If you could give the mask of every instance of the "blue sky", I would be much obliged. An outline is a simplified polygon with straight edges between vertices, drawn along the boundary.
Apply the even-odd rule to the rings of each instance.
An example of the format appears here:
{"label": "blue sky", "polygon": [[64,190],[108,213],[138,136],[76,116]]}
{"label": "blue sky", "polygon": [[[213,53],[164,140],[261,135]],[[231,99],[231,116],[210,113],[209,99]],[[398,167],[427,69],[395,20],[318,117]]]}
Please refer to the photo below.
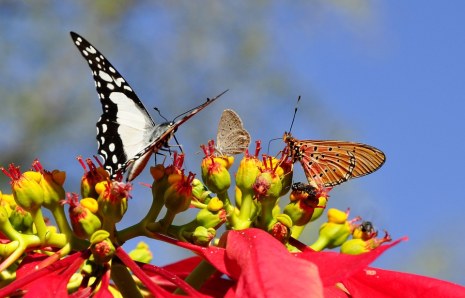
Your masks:
{"label": "blue sky", "polygon": [[[75,130],[68,128],[71,138],[54,152],[45,149],[47,142],[42,143],[42,158],[52,167],[65,168],[75,180],[79,174],[75,165],[64,160],[73,160],[76,154],[87,156],[95,154],[94,124],[100,112],[90,73],[68,35],[71,30],[79,32],[101,50],[129,81],[147,107],[157,106],[168,115],[176,115],[200,102],[204,96],[212,96],[227,88],[231,89],[220,102],[208,109],[208,113],[191,120],[189,125],[180,129],[177,138],[185,141],[189,135],[204,130],[201,140],[196,143],[189,139],[185,144],[186,152],[193,152],[189,165],[193,171],[197,169],[198,143],[214,136],[216,124],[223,109],[232,108],[239,112],[252,136],[266,141],[279,136],[288,129],[297,95],[303,96],[292,133],[299,139],[342,139],[367,143],[383,150],[387,156],[387,163],[377,173],[342,184],[332,192],[330,207],[351,208],[353,216],[359,215],[373,222],[380,231],[387,229],[394,239],[407,235],[410,239],[383,255],[374,265],[384,268],[418,273],[465,284],[465,256],[462,252],[465,241],[461,234],[465,224],[465,194],[460,188],[464,180],[465,156],[464,126],[465,38],[464,2],[458,1],[438,2],[427,4],[423,1],[375,2],[366,9],[343,10],[318,2],[315,7],[299,4],[285,6],[273,2],[273,9],[256,12],[256,18],[263,18],[266,35],[253,37],[249,51],[257,50],[257,60],[231,66],[226,60],[240,61],[240,48],[235,52],[235,39],[249,35],[236,32],[247,31],[254,22],[233,5],[211,9],[219,15],[211,15],[212,23],[194,20],[190,38],[203,40],[205,48],[176,38],[183,28],[182,17],[189,16],[188,7],[180,5],[180,10],[143,3],[127,11],[118,24],[99,17],[99,13],[89,14],[80,6],[55,6],[53,13],[41,11],[32,18],[21,7],[4,16],[0,36],[13,47],[20,48],[21,58],[13,55],[1,74],[16,85],[21,80],[31,80],[51,69],[34,60],[38,57],[59,61],[65,58],[67,62],[62,71],[72,73],[72,83],[54,85],[59,95],[83,90],[78,99],[90,105],[84,116],[68,115],[67,120],[72,122],[84,117]],[[179,258],[179,254],[167,256],[173,247],[154,245],[156,263],[163,264]],[[62,56],[47,57],[51,37],[33,33],[38,23],[50,33]],[[136,185],[132,211],[135,219],[138,211],[143,210],[144,187]],[[170,65],[170,50],[184,46],[185,64]],[[262,81],[271,71],[286,82],[287,88],[279,89],[279,81]],[[263,39],[267,46],[261,48],[252,42]],[[181,75],[179,65],[190,65]],[[164,88],[166,83],[176,84],[176,88]],[[186,100],[185,89],[194,94]],[[14,65],[21,65],[18,69],[6,71]],[[72,96],[64,96],[60,100],[72,100]],[[170,95],[170,100],[158,100]],[[40,42],[48,46],[36,47]],[[19,129],[13,125],[9,131]]]}
{"label": "blue sky", "polygon": [[318,95],[332,111],[332,116],[343,118],[356,132],[353,137],[358,140],[367,140],[385,151],[387,158],[385,166],[371,177],[359,179],[360,186],[367,189],[376,202],[376,211],[384,214],[372,220],[389,230],[394,236],[407,235],[411,240],[396,249],[397,256],[386,254],[376,265],[388,267],[392,266],[406,270],[415,263],[418,271],[451,267],[450,275],[444,272],[439,274],[463,284],[465,259],[460,251],[465,243],[460,233],[465,224],[462,214],[465,204],[463,192],[459,188],[464,178],[463,168],[465,164],[461,153],[465,147],[463,132],[464,63],[462,57],[465,47],[465,30],[460,12],[465,8],[459,2],[428,6],[415,1],[385,4],[376,11],[377,18],[373,24],[362,24],[359,32],[342,25],[336,28],[331,21],[326,22],[327,30],[321,30],[310,46],[300,50],[309,52],[305,60],[300,62],[299,75],[310,77]]}

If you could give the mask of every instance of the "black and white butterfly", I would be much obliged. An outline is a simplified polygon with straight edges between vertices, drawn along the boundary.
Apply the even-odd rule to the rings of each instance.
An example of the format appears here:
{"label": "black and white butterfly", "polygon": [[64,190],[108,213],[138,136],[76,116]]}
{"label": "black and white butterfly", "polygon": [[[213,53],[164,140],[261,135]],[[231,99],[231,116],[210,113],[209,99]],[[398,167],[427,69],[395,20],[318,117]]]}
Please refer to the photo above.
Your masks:
{"label": "black and white butterfly", "polygon": [[137,177],[144,168],[151,155],[163,147],[168,146],[167,142],[171,138],[178,127],[226,92],[220,94],[212,99],[208,99],[201,105],[191,110],[180,120],[156,124],[151,117],[141,101],[126,81],[104,56],[84,38],[71,31],[71,36],[75,44],[90,66],[101,103],[103,112],[97,123],[97,132],[98,152],[104,160],[104,167],[110,174],[112,178],[120,177],[128,170],[127,180],[131,181]]}

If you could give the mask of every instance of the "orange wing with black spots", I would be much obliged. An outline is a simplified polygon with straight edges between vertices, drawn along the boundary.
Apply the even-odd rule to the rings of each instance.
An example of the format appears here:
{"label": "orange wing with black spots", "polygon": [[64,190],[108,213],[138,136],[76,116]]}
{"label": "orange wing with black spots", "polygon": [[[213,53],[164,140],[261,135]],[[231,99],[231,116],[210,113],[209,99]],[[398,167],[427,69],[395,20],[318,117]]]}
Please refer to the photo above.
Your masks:
{"label": "orange wing with black spots", "polygon": [[285,133],[283,139],[289,148],[289,153],[295,162],[299,161],[303,168],[306,176],[310,184],[313,180],[318,186],[329,187],[340,184],[352,178],[360,177],[372,173],[381,167],[384,163],[386,159],[385,155],[381,150],[365,144],[352,142],[327,140],[297,140],[288,133]]}

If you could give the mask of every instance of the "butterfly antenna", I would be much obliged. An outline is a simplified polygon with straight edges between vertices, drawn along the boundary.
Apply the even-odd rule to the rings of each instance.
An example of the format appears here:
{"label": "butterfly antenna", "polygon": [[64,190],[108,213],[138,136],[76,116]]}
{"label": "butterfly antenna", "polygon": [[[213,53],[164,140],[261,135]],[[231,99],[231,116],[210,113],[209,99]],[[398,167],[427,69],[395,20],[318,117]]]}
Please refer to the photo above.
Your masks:
{"label": "butterfly antenna", "polygon": [[189,114],[193,111],[197,109],[198,109],[204,105],[208,102],[213,101],[217,99],[230,90],[228,89],[227,89],[216,96],[212,98],[207,98],[206,102],[203,103],[191,109],[190,109],[183,113],[177,116],[173,119],[173,122],[177,119],[187,114]]}
{"label": "butterfly antenna", "polygon": [[169,122],[167,118],[162,115],[160,110],[156,107],[154,107],[154,110],[158,113],[161,118],[162,118],[167,122]]}
{"label": "butterfly antenna", "polygon": [[271,139],[268,143],[267,150],[267,155],[269,155],[271,144],[272,142],[278,140],[283,139],[281,138],[275,138]]}
{"label": "butterfly antenna", "polygon": [[299,103],[301,98],[301,97],[299,94],[296,105],[295,106],[294,113],[293,115],[291,124],[289,129],[289,133],[291,132],[293,125],[296,115],[298,108]]}

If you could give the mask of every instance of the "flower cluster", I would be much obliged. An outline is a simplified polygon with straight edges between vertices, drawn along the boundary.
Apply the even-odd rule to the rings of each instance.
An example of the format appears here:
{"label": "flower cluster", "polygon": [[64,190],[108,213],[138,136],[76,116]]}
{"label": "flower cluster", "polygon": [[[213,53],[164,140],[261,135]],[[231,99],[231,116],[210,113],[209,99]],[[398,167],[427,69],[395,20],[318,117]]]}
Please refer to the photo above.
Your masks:
{"label": "flower cluster", "polygon": [[[201,180],[183,168],[185,154],[173,153],[171,165],[159,164],[149,169],[153,179],[150,195],[152,199],[151,207],[137,224],[119,230],[115,225],[122,220],[130,204],[132,185],[117,179],[113,181],[97,161],[78,159],[84,170],[80,185],[80,194],[65,192],[64,185],[67,176],[61,171],[46,171],[38,161],[34,161],[31,171],[22,172],[13,164],[2,170],[11,181],[11,193],[0,193],[0,271],[2,275],[0,296],[19,295],[42,296],[46,293],[53,293],[61,297],[72,296],[119,297],[147,296],[172,297],[179,295],[223,297],[279,296],[284,295],[327,297],[380,296],[379,291],[389,296],[413,296],[426,293],[430,296],[465,293],[464,287],[429,278],[372,268],[368,265],[385,251],[403,239],[387,244],[391,239],[387,231],[381,239],[371,223],[358,217],[349,220],[349,212],[331,208],[326,211],[327,221],[319,227],[319,237],[309,246],[297,240],[307,227],[324,214],[328,203],[330,189],[300,182],[293,183],[293,162],[285,148],[277,157],[264,154],[260,156],[260,142],[256,142],[253,154],[246,151],[239,162],[235,176],[230,173],[236,158],[218,153],[212,140],[207,145],[201,146],[205,155],[201,164]],[[121,245],[130,239],[141,236],[167,242],[190,250],[199,255],[164,267],[147,264],[154,258],[147,245],[141,242],[131,253],[126,253]],[[195,217],[190,222],[180,223],[174,220],[188,209],[197,209]],[[47,208],[53,217],[53,225],[41,212]],[[340,247],[340,252],[324,251]]]}

